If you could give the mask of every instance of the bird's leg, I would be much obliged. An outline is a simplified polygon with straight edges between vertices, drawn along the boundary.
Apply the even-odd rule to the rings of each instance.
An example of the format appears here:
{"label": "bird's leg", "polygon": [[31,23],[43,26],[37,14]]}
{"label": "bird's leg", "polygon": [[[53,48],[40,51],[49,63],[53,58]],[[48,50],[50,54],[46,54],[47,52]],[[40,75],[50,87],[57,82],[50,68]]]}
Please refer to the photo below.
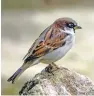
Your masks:
{"label": "bird's leg", "polygon": [[46,72],[51,73],[54,75],[53,72],[54,71],[60,68],[54,63],[50,63],[52,64],[48,64],[50,65],[46,67],[45,70]]}
{"label": "bird's leg", "polygon": [[53,61],[52,63],[52,67],[53,65],[54,69],[59,69],[59,68]]}
{"label": "bird's leg", "polygon": [[46,72],[51,73],[53,72],[51,72],[52,70],[52,64],[48,64],[50,65],[46,67],[45,70]]}

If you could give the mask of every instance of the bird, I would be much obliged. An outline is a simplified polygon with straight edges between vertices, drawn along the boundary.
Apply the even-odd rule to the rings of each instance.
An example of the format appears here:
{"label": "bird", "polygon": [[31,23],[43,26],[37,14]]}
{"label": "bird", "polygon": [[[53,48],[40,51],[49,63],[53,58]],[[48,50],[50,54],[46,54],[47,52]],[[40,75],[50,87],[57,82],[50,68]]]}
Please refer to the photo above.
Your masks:
{"label": "bird", "polygon": [[24,57],[23,59],[24,61],[22,66],[6,81],[14,83],[17,79],[24,71],[30,67],[40,63],[41,61],[41,63],[52,64],[60,59],[65,56],[66,53],[71,49],[75,42],[75,30],[78,29],[82,29],[82,27],[78,25],[76,21],[74,19],[67,17],[62,17],[64,18],[59,18],[56,20],[43,31],[40,35],[35,41],[32,45],[30,49],[29,49],[27,53]]}

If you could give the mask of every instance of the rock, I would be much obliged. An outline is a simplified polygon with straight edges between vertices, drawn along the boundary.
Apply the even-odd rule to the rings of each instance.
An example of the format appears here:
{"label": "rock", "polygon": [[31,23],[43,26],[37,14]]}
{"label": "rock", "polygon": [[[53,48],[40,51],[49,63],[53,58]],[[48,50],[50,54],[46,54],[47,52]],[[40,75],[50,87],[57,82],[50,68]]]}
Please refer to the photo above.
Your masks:
{"label": "rock", "polygon": [[90,95],[94,95],[94,82],[93,82],[87,77],[76,72],[75,72],[63,67],[58,68],[56,65],[51,66],[50,64],[47,68],[46,66],[46,71],[45,69],[41,71],[43,72],[37,74],[33,79],[24,84],[24,85],[19,93],[21,95],[45,95],[50,96],[65,95],[71,96],[74,95],[82,95],[80,96],[84,95],[86,96]]}

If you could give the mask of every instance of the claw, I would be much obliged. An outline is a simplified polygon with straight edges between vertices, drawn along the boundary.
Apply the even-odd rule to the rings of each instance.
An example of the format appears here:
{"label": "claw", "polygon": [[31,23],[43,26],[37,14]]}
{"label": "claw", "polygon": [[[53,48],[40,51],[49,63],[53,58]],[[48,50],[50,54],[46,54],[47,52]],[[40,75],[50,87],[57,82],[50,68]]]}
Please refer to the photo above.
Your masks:
{"label": "claw", "polygon": [[52,74],[53,75],[54,75],[53,72],[58,69],[60,68],[55,64],[53,62],[52,64],[48,64],[50,65],[46,67],[45,70],[47,72]]}

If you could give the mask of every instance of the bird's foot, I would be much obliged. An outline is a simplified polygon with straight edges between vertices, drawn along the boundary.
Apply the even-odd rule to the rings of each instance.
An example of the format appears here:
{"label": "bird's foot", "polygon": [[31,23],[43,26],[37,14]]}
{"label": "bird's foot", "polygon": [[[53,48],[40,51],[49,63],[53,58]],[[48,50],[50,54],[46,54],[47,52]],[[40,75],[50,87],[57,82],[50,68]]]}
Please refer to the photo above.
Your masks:
{"label": "bird's foot", "polygon": [[60,68],[54,63],[50,64],[48,64],[50,65],[46,67],[45,70],[47,72],[53,74],[51,75],[55,75],[53,73],[53,71],[55,71]]}
{"label": "bird's foot", "polygon": [[46,72],[51,73],[54,75],[52,72],[52,68],[53,68],[51,64],[48,64],[50,65],[46,67],[45,70]]}

